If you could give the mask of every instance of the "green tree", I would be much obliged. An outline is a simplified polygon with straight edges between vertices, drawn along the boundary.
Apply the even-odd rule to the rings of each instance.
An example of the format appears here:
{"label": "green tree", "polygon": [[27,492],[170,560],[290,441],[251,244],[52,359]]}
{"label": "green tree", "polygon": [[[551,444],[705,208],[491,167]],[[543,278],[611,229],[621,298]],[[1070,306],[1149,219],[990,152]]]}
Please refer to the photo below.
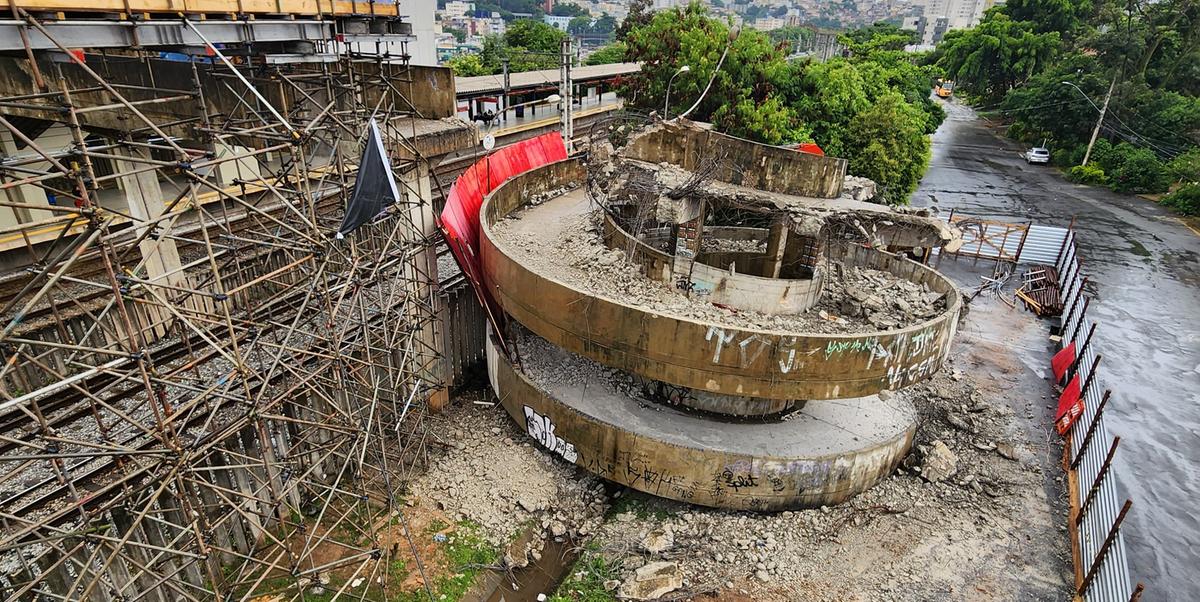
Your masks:
{"label": "green tree", "polygon": [[604,13],[591,24],[591,33],[602,34],[606,34],[615,32],[618,26],[616,19],[611,15]]}
{"label": "green tree", "polygon": [[1004,11],[1012,20],[1030,22],[1037,33],[1053,32],[1068,33],[1083,25],[1083,20],[1094,9],[1090,0],[1007,0],[1004,6]]}
{"label": "green tree", "polygon": [[973,29],[948,31],[940,46],[941,55],[938,64],[946,75],[955,81],[959,89],[993,102],[1001,99],[1010,89],[1026,80],[1039,71],[1054,58],[1059,48],[1060,37],[1057,32],[1035,33],[1032,24],[1012,20],[997,7],[988,11],[983,21]]}
{"label": "green tree", "polygon": [[623,42],[614,42],[598,49],[586,57],[584,61],[585,65],[597,65],[625,62],[626,47]]}
{"label": "green tree", "polygon": [[522,48],[531,51],[542,52],[559,53],[561,42],[566,38],[565,34],[556,28],[539,20],[527,19],[519,19],[508,25],[504,35],[505,44],[511,48]]}
{"label": "green tree", "polygon": [[461,54],[453,57],[446,62],[446,66],[452,69],[455,76],[464,77],[484,75],[491,74],[491,71],[485,68],[483,63],[479,54],[473,53]]}
{"label": "green tree", "polygon": [[[650,22],[629,32],[625,59],[643,62],[641,74],[629,80],[621,93],[629,104],[647,110],[661,110],[667,85],[673,76],[670,114],[675,115],[693,105],[712,80],[712,86],[689,118],[711,122],[718,131],[770,144],[815,140],[828,154],[849,159],[851,172],[878,180],[881,200],[903,205],[929,163],[929,135],[945,117],[939,105],[928,99],[931,72],[901,50],[910,38],[892,26],[878,25],[850,37],[859,47],[855,56],[822,62],[787,62],[790,47],[753,30],[743,30],[732,39],[728,24],[710,17],[697,3],[686,8],[658,12]],[[728,52],[719,72],[713,73],[727,47]],[[684,64],[691,70],[675,76]]]}
{"label": "green tree", "polygon": [[569,3],[555,3],[550,13],[555,16],[569,16],[573,17],[586,16],[590,17],[590,13],[585,9],[576,4],[567,2]]}
{"label": "green tree", "polygon": [[893,24],[882,22],[878,22],[870,26],[853,30],[841,36],[840,41],[852,49],[855,54],[867,54],[880,50],[903,50],[904,46],[919,43],[919,37],[915,31],[905,30]]}
{"label": "green tree", "polygon": [[759,141],[767,144],[778,145],[794,141],[807,139],[811,136],[800,125],[794,112],[776,96],[770,96],[760,103],[748,98],[743,98],[737,104],[721,106],[713,115],[713,122],[717,129],[731,135]]}
{"label": "green tree", "polygon": [[900,93],[892,91],[884,94],[867,109],[853,117],[845,133],[844,156],[849,162],[849,172],[874,180],[878,186],[883,201],[892,204],[906,204],[927,168],[930,154],[930,141],[924,129],[924,116],[920,109],[906,102]]}
{"label": "green tree", "polygon": [[591,28],[592,20],[589,16],[576,16],[569,21],[567,30],[569,33],[578,34],[589,33]]}
{"label": "green tree", "polygon": [[651,8],[651,0],[631,0],[626,17],[616,29],[616,38],[623,41],[631,31],[645,26],[649,24],[653,18],[654,13]]}
{"label": "green tree", "polygon": [[[682,66],[689,66],[689,71],[678,75],[671,86],[671,114],[680,114],[703,96],[696,110],[688,118],[710,122],[715,112],[723,106],[735,106],[744,123],[764,123],[761,119],[748,118],[745,111],[761,106],[774,112],[776,117],[783,117],[768,100],[789,71],[786,60],[765,35],[753,30],[743,30],[735,38],[724,22],[711,18],[699,4],[694,3],[685,8],[657,12],[649,24],[631,31],[626,38],[626,60],[642,62],[642,71],[624,84],[622,96],[635,106],[661,111],[667,86]],[[719,73],[716,68],[728,45],[729,49]],[[713,85],[704,95],[710,79]]]}
{"label": "green tree", "polygon": [[1196,184],[1200,182],[1200,147],[1195,147],[1183,153],[1171,160],[1167,167],[1170,174],[1175,180],[1179,182]]}

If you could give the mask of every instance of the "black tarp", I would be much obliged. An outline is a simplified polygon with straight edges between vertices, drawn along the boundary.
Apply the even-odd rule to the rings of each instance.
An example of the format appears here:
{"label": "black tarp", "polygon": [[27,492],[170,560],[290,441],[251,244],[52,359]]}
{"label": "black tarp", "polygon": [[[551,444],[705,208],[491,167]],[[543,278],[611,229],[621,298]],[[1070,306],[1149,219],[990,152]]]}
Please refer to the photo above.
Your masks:
{"label": "black tarp", "polygon": [[346,209],[345,217],[335,237],[339,239],[350,233],[363,224],[370,222],[384,212],[387,207],[399,201],[399,196],[389,159],[384,148],[381,134],[377,123],[373,118],[369,125],[369,130],[353,191]]}

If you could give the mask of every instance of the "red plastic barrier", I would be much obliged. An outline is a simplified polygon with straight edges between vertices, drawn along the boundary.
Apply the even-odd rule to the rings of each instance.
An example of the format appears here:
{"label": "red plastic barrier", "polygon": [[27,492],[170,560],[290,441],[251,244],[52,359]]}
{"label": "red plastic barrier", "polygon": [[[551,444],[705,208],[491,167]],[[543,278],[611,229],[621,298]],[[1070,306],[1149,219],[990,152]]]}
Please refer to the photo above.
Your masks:
{"label": "red plastic barrier", "polygon": [[807,143],[802,143],[797,147],[797,151],[806,153],[824,156],[825,153],[823,151],[818,145],[814,143],[806,142]]}
{"label": "red plastic barrier", "polygon": [[1075,361],[1076,355],[1075,343],[1071,342],[1070,344],[1062,349],[1053,356],[1051,360],[1051,365],[1055,378],[1055,382],[1061,382],[1064,375],[1071,364]]}
{"label": "red plastic barrier", "polygon": [[456,181],[448,193],[445,207],[437,221],[460,267],[472,285],[498,332],[502,332],[496,322],[499,315],[499,307],[490,293],[483,287],[479,253],[480,211],[484,197],[507,179],[538,167],[567,158],[567,151],[559,133],[552,132],[504,147],[472,165]]}
{"label": "red plastic barrier", "polygon": [[1080,375],[1076,374],[1067,385],[1060,396],[1055,421],[1057,432],[1061,435],[1065,435],[1084,410],[1084,401],[1081,395]]}

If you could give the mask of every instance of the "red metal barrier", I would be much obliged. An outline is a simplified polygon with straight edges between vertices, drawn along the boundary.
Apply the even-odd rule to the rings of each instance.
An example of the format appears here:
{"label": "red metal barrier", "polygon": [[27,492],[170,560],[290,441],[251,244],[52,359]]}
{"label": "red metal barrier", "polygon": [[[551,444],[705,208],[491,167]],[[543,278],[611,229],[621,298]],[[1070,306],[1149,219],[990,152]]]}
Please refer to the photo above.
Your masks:
{"label": "red metal barrier", "polygon": [[482,284],[481,267],[478,251],[480,224],[480,210],[484,197],[507,179],[535,168],[567,158],[567,151],[559,133],[551,132],[543,135],[507,146],[481,159],[459,176],[447,195],[445,207],[437,221],[457,262],[471,284],[497,333],[501,333],[498,322],[500,313],[498,304]]}

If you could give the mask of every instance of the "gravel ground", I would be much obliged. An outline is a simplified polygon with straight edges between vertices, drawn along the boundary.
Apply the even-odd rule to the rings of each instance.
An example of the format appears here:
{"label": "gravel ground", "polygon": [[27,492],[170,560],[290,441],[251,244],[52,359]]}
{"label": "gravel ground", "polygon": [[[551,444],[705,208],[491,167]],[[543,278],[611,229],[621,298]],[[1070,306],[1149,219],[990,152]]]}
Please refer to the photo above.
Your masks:
{"label": "gravel ground", "polygon": [[[499,408],[468,403],[451,410],[445,435],[454,445],[414,487],[421,501],[486,525],[497,542],[511,537],[516,524],[530,524],[546,538],[569,536],[585,550],[584,562],[573,569],[573,583],[588,579],[599,558],[608,569],[601,577],[611,596],[632,581],[637,569],[664,562],[681,580],[663,599],[885,601],[984,600],[1069,600],[1071,576],[1058,442],[1037,404],[1053,404],[1043,380],[997,342],[1011,332],[1030,340],[1045,340],[1041,325],[991,300],[976,301],[963,327],[951,361],[932,380],[895,394],[911,396],[920,411],[920,424],[912,453],[892,477],[841,506],[770,514],[722,511],[663,500],[622,488],[609,497],[593,477],[531,445]],[[557,593],[567,599],[586,599],[566,586]],[[548,369],[550,377],[569,378],[562,370]],[[1010,312],[1001,322],[990,318],[996,311]]]}
{"label": "gravel ground", "polygon": [[409,488],[415,496],[416,506],[437,509],[456,521],[466,520],[480,525],[489,543],[498,546],[506,545],[528,529],[537,535],[525,558],[519,553],[510,562],[518,567],[538,557],[544,539],[581,540],[595,533],[608,509],[608,499],[601,480],[555,458],[533,444],[498,405],[479,405],[461,399],[447,411],[443,428],[430,422],[431,427],[451,443],[432,459],[428,470],[414,479]]}

